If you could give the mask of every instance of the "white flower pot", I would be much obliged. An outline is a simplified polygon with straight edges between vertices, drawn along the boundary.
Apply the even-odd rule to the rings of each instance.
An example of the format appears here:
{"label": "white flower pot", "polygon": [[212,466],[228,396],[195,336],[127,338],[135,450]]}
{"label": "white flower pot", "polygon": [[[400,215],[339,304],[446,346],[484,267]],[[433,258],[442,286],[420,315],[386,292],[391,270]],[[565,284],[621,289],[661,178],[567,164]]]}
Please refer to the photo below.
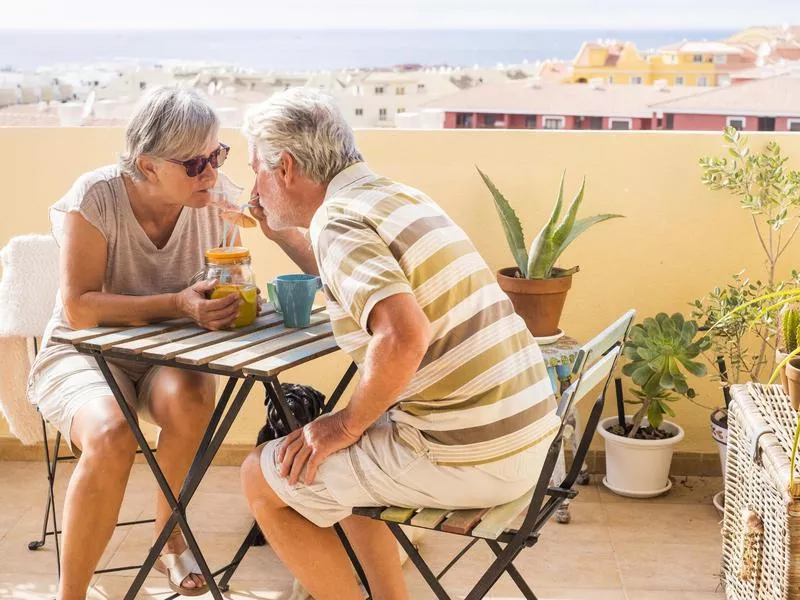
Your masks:
{"label": "white flower pot", "polygon": [[[643,498],[658,496],[667,492],[671,487],[669,474],[674,448],[684,437],[684,430],[673,422],[663,421],[661,428],[674,433],[673,437],[662,440],[642,440],[626,438],[610,433],[606,428],[614,425],[617,421],[617,416],[602,419],[598,426],[598,432],[605,441],[606,465],[606,475],[603,480],[604,485],[617,494],[630,497]],[[628,423],[632,422],[632,416],[625,416]]]}

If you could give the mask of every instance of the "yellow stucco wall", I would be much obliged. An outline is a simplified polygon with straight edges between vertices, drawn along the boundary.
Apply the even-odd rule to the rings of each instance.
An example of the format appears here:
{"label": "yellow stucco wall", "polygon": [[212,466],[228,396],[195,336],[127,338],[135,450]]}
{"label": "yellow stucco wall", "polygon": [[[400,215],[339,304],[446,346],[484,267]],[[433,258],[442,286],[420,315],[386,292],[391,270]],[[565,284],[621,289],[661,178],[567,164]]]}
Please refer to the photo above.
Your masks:
{"label": "yellow stucco wall", "polygon": [[[745,268],[756,271],[762,267],[761,251],[748,214],[741,210],[736,199],[706,190],[701,184],[697,157],[722,151],[720,135],[671,132],[387,131],[358,131],[359,146],[375,170],[426,191],[466,230],[492,268],[506,267],[512,262],[489,195],[473,168],[477,164],[491,176],[517,210],[529,239],[551,208],[562,169],[567,168],[567,191],[574,192],[584,174],[588,182],[582,215],[616,211],[627,218],[602,224],[580,237],[563,257],[563,266],[581,265],[568,299],[562,323],[568,334],[585,340],[630,306],[644,316],[661,311],[688,311],[687,302],[726,282],[730,274]],[[2,168],[0,246],[13,235],[47,231],[47,209],[83,171],[114,161],[124,136],[120,129],[52,129],[0,128],[0,164]],[[683,400],[674,407],[688,435],[679,450],[713,452],[706,411]],[[313,384],[329,394],[348,361],[339,353],[288,374],[286,380]],[[243,241],[253,250],[255,268],[260,282],[294,268],[271,243],[248,230]],[[261,391],[247,404],[228,441],[234,443],[251,443],[264,418]],[[236,131],[225,131],[222,138],[234,148],[225,171],[244,187],[251,184],[244,141]],[[800,165],[800,135],[752,136],[757,147],[773,137],[779,139],[797,169]],[[699,400],[711,406],[721,403],[720,393],[710,382],[698,382]],[[784,257],[780,271],[783,276],[800,263],[800,240]],[[0,422],[0,436],[8,434],[6,425]]]}

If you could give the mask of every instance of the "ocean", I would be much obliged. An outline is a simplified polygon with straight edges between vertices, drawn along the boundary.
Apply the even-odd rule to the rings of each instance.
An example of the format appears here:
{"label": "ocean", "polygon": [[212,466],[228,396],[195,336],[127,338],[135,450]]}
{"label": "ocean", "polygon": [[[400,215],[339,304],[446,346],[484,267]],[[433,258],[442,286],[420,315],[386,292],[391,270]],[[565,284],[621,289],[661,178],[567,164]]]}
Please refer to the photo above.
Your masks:
{"label": "ocean", "polygon": [[655,48],[686,39],[721,39],[734,33],[727,30],[371,30],[168,30],[88,31],[20,31],[0,30],[0,68],[27,70],[56,64],[73,63],[84,64],[113,59],[134,59],[147,63],[170,59],[219,61],[262,70],[319,70],[349,68],[377,68],[408,64],[493,67],[499,64],[516,64],[550,58],[573,59],[582,42],[603,39],[630,40],[641,50]]}

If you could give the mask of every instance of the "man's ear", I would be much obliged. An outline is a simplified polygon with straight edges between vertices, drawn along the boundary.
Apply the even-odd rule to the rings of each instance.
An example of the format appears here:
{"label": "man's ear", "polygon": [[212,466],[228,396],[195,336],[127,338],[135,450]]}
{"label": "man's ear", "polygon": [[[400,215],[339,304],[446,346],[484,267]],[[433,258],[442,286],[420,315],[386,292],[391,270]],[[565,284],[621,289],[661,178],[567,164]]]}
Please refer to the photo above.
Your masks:
{"label": "man's ear", "polygon": [[136,160],[136,165],[145,178],[150,183],[157,183],[159,179],[157,168],[156,161],[150,157],[145,155],[141,155]]}
{"label": "man's ear", "polygon": [[281,154],[279,170],[285,186],[291,185],[294,182],[298,175],[296,159],[288,152],[285,152]]}

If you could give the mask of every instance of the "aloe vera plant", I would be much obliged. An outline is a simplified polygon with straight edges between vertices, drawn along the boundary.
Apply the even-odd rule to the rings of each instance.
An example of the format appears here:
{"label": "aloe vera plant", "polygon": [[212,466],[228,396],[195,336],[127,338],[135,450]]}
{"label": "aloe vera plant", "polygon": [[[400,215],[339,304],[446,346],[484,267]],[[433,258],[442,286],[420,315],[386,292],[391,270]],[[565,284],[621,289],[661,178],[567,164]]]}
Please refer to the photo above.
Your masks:
{"label": "aloe vera plant", "polygon": [[554,266],[556,261],[568,246],[581,234],[593,225],[611,219],[624,216],[616,214],[604,214],[578,219],[577,214],[584,197],[585,178],[567,210],[565,217],[560,222],[564,201],[564,175],[562,175],[559,193],[549,219],[540,230],[534,239],[529,250],[526,249],[524,233],[520,220],[507,200],[486,174],[476,167],[480,175],[493,197],[510,250],[522,277],[528,279],[544,279],[567,276],[578,271],[578,266],[562,270]]}

